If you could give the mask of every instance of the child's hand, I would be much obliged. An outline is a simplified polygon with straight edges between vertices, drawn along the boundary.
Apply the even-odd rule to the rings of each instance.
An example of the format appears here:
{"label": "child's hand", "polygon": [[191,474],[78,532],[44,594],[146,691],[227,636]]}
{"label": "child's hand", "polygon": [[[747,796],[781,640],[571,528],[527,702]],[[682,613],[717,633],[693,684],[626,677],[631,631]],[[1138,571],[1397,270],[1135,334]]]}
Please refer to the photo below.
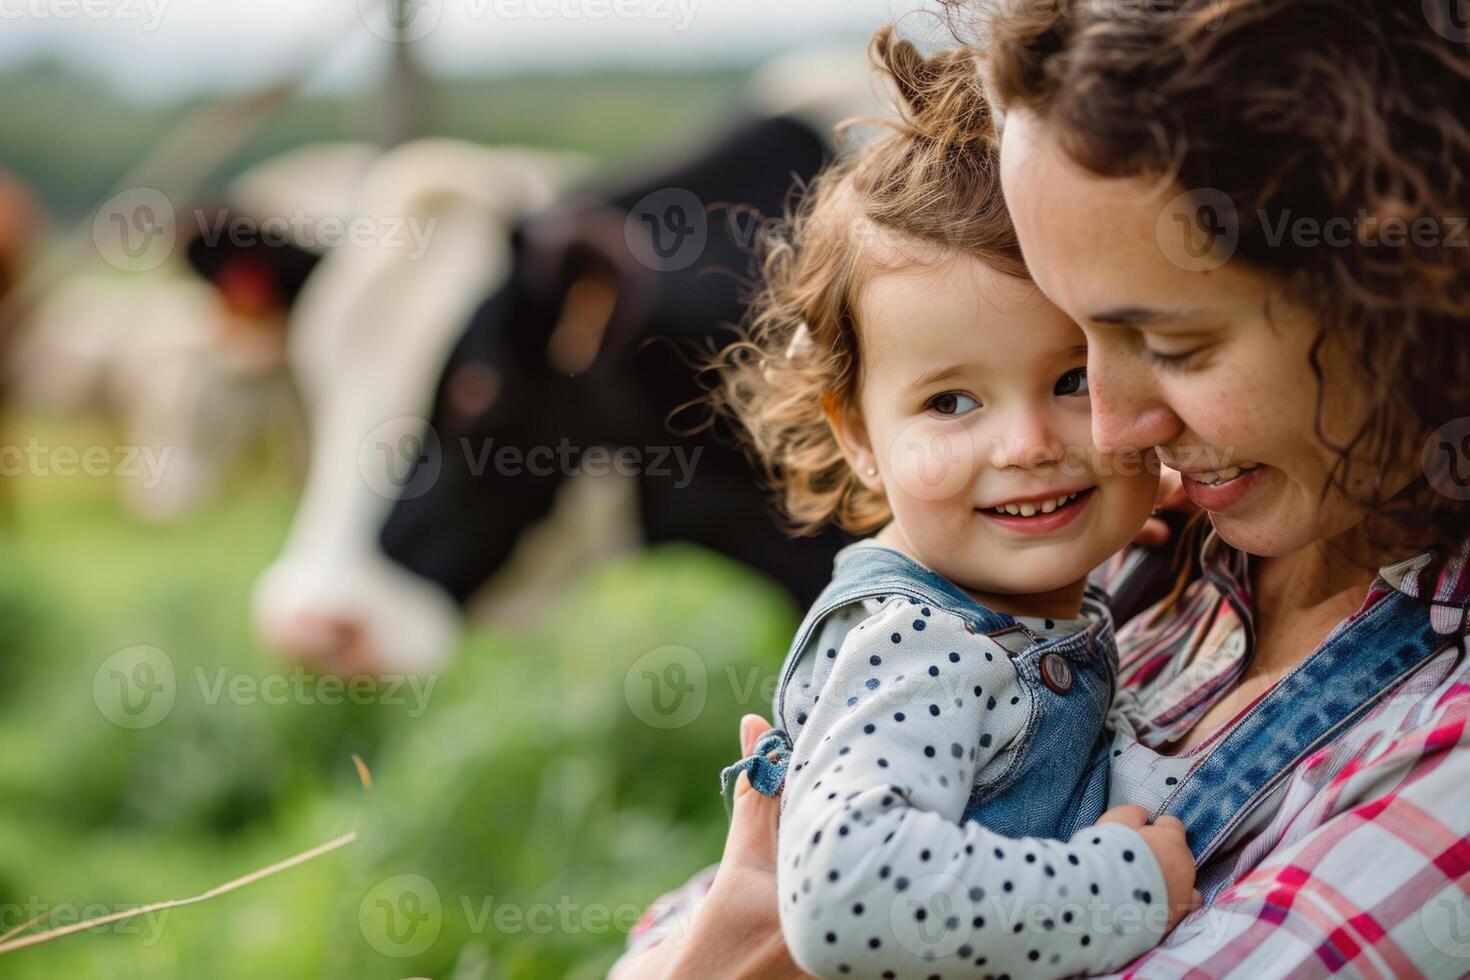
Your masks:
{"label": "child's hand", "polygon": [[1151,849],[1161,869],[1166,885],[1169,913],[1168,928],[1172,929],[1185,915],[1203,905],[1201,893],[1194,887],[1196,872],[1193,856],[1187,845],[1185,829],[1182,821],[1171,815],[1160,816],[1153,825],[1147,823],[1150,813],[1147,808],[1136,804],[1129,804],[1107,810],[1096,823],[1117,823],[1137,830]]}

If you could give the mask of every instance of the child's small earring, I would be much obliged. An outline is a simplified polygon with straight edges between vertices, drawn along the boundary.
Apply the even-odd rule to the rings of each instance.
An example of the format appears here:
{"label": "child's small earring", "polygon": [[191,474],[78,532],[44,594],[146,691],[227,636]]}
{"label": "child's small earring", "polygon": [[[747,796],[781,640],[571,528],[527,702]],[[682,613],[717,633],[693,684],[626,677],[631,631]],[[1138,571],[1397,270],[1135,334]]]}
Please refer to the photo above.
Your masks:
{"label": "child's small earring", "polygon": [[877,476],[877,471],[876,467],[871,466],[866,469],[866,473],[869,477],[873,477]]}

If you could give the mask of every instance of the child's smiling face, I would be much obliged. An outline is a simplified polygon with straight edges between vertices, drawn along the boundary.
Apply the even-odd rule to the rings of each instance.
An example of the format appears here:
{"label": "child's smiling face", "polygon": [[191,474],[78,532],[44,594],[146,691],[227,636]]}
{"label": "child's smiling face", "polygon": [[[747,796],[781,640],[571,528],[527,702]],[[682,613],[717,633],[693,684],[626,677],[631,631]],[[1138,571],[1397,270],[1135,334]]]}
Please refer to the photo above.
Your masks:
{"label": "child's smiling face", "polygon": [[1130,540],[1149,515],[1157,489],[1157,466],[1151,458],[1100,455],[1092,445],[1084,336],[1078,326],[1026,281],[1002,274],[969,254],[945,251],[937,261],[913,262],[876,271],[856,296],[861,363],[857,411],[843,414],[837,427],[844,451],[863,483],[886,496],[895,521],[883,536],[927,566],[972,592],[1033,596],[1077,586],[1090,571]]}

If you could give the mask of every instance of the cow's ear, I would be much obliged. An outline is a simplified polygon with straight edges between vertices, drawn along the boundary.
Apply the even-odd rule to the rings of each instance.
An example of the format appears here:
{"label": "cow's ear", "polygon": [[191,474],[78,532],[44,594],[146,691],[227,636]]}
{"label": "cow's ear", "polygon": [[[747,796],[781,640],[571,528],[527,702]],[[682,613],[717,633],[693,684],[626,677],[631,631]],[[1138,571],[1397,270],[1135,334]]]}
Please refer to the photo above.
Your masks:
{"label": "cow's ear", "polygon": [[602,353],[607,332],[617,306],[618,283],[611,270],[594,266],[583,270],[567,284],[557,322],[548,339],[547,359],[555,371],[568,375],[583,374],[590,369]]}
{"label": "cow's ear", "polygon": [[216,287],[232,305],[250,309],[272,308],[289,310],[321,256],[264,229],[262,223],[224,208],[199,208],[198,232],[185,244],[187,262],[202,277]]}

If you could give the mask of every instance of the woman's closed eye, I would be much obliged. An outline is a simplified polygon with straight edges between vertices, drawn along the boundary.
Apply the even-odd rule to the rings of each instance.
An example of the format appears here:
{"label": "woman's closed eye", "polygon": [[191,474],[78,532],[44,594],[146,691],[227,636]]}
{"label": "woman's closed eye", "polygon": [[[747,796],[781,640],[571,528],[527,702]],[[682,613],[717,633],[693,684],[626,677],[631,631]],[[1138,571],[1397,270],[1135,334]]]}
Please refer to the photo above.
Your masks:
{"label": "woman's closed eye", "polygon": [[965,414],[980,407],[977,400],[970,396],[959,392],[944,392],[929,399],[926,408],[942,416],[956,416]]}
{"label": "woman's closed eye", "polygon": [[1143,348],[1145,357],[1154,365],[1165,370],[1180,371],[1186,370],[1196,355],[1200,353],[1203,348],[1174,352],[1158,351],[1146,346]]}
{"label": "woman's closed eye", "polygon": [[1068,396],[1087,395],[1089,391],[1086,368],[1080,367],[1068,371],[1059,378],[1054,387],[1054,394],[1061,396]]}

